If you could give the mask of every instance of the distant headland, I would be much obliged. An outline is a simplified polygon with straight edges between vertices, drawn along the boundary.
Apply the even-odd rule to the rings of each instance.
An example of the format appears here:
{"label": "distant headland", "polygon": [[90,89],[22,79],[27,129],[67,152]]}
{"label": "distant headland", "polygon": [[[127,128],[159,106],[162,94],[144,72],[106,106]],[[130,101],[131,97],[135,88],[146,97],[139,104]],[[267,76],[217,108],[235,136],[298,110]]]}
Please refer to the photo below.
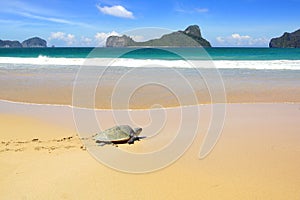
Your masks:
{"label": "distant headland", "polygon": [[199,46],[206,47],[211,47],[211,43],[202,37],[200,29],[198,25],[192,25],[188,27],[183,31],[178,31],[163,35],[163,36],[158,39],[153,39],[143,42],[137,42],[135,41],[130,37],[126,35],[120,36],[111,36],[107,38],[106,43],[106,47],[124,47],[145,46],[156,46],[177,47],[195,47]]}
{"label": "distant headland", "polygon": [[276,38],[272,38],[269,44],[269,47],[272,48],[300,48],[300,29],[297,30],[297,31],[290,33],[285,32],[281,37]]}
{"label": "distant headland", "polygon": [[26,40],[24,40],[21,44],[20,42],[15,40],[16,41],[6,40],[0,40],[0,48],[42,48],[47,47],[47,41],[38,37],[32,37],[34,38],[30,38]]}

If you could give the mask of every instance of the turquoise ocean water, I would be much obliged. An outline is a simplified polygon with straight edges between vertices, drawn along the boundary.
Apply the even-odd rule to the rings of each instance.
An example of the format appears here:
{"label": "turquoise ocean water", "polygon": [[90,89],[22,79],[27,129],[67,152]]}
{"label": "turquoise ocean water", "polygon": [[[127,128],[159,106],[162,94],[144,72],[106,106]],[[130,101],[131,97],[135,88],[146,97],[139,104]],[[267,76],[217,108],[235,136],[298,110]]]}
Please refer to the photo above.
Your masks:
{"label": "turquoise ocean water", "polygon": [[[0,51],[0,57],[11,57],[32,58],[36,58],[42,56],[53,58],[85,58],[91,56],[90,53],[94,50],[92,57],[107,58],[114,58],[120,56],[124,50],[128,51],[129,48],[97,48],[95,51],[94,48],[14,48],[2,48]],[[206,48],[205,50],[212,60],[300,60],[300,49],[292,48],[288,49],[262,48]],[[198,60],[208,59],[206,55],[201,54],[197,48],[169,48],[170,52],[166,49],[162,50],[153,48],[144,48],[136,50],[132,49],[130,53],[121,56],[122,58],[145,59],[154,59],[173,60],[182,59],[171,52],[175,51],[184,54],[185,59]]]}
{"label": "turquoise ocean water", "polygon": [[[14,48],[2,48],[0,51],[0,68],[38,68],[50,66],[61,66],[81,66],[86,64],[88,60],[98,59],[97,66],[107,66],[106,59],[114,59],[115,66],[122,67],[148,67],[153,67],[153,64],[161,68],[181,68],[208,67],[203,62],[208,61],[217,68],[222,69],[238,69],[281,70],[300,70],[300,49],[290,48],[283,49],[263,48],[208,48],[204,49],[200,48],[116,48]],[[199,61],[195,66],[191,66],[185,61]]]}

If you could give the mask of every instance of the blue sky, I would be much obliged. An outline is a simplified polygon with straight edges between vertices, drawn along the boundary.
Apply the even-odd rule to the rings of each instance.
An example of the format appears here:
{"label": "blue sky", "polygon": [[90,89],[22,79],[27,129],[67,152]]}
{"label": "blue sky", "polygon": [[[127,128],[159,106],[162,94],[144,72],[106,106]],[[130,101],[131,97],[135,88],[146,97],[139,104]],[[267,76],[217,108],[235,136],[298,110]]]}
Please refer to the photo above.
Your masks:
{"label": "blue sky", "polygon": [[[107,36],[121,34],[132,29],[137,29],[145,27],[158,27],[170,30],[184,30],[188,25],[195,24],[200,26],[203,36],[211,42],[213,46],[267,46],[270,38],[282,35],[285,31],[289,32],[294,31],[300,28],[300,0],[187,0],[178,1],[172,0],[97,0],[74,0],[70,1],[64,0],[0,0],[0,23],[1,27],[0,39],[21,40],[34,36],[38,36],[46,39],[49,45],[64,46],[90,46],[101,45]],[[149,38],[137,33],[132,35],[136,40],[144,40]]]}

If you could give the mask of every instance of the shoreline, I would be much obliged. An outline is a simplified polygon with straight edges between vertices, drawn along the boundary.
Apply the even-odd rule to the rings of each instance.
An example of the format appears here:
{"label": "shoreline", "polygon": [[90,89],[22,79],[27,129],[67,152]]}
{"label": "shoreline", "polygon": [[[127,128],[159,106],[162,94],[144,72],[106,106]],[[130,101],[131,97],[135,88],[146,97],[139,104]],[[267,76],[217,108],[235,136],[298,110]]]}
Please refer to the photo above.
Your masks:
{"label": "shoreline", "polygon": [[300,101],[290,102],[242,102],[235,102],[215,103],[202,103],[191,105],[187,105],[170,107],[156,108],[147,108],[127,109],[121,109],[101,108],[93,108],[79,107],[71,105],[65,104],[55,104],[37,103],[25,102],[8,100],[4,99],[0,99],[0,102],[7,103],[25,105],[47,106],[60,107],[67,107],[71,108],[82,109],[100,111],[106,111],[117,110],[124,111],[122,110],[135,111],[151,110],[170,109],[185,108],[199,106],[223,104],[228,105],[254,105],[252,104],[267,105],[289,104],[293,105],[296,104],[300,104]]}
{"label": "shoreline", "polygon": [[[72,105],[83,107],[105,109],[128,109],[144,109],[151,108],[156,104],[165,107],[170,107],[217,103],[265,103],[274,102],[278,103],[285,102],[296,103],[300,101],[300,70],[268,70],[230,69],[216,71],[212,70],[204,70],[200,72],[194,69],[142,68],[136,68],[114,67],[105,69],[94,67],[88,67],[81,71],[79,76],[77,67],[51,67],[47,66],[39,68],[19,68],[15,66],[11,69],[0,68],[0,99],[11,101],[45,104]],[[84,101],[78,104],[77,100]],[[75,93],[77,98],[73,99]]]}

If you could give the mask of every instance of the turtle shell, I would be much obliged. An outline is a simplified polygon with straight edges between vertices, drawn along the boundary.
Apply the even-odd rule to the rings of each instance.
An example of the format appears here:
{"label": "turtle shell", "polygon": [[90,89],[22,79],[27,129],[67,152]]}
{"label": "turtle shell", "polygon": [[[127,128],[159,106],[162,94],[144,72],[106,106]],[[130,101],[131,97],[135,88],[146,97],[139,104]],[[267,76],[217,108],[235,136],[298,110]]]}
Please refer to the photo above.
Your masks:
{"label": "turtle shell", "polygon": [[94,138],[96,141],[97,142],[125,142],[129,140],[134,133],[134,131],[130,126],[126,125],[119,125],[121,126],[116,126],[108,129],[95,135]]}

